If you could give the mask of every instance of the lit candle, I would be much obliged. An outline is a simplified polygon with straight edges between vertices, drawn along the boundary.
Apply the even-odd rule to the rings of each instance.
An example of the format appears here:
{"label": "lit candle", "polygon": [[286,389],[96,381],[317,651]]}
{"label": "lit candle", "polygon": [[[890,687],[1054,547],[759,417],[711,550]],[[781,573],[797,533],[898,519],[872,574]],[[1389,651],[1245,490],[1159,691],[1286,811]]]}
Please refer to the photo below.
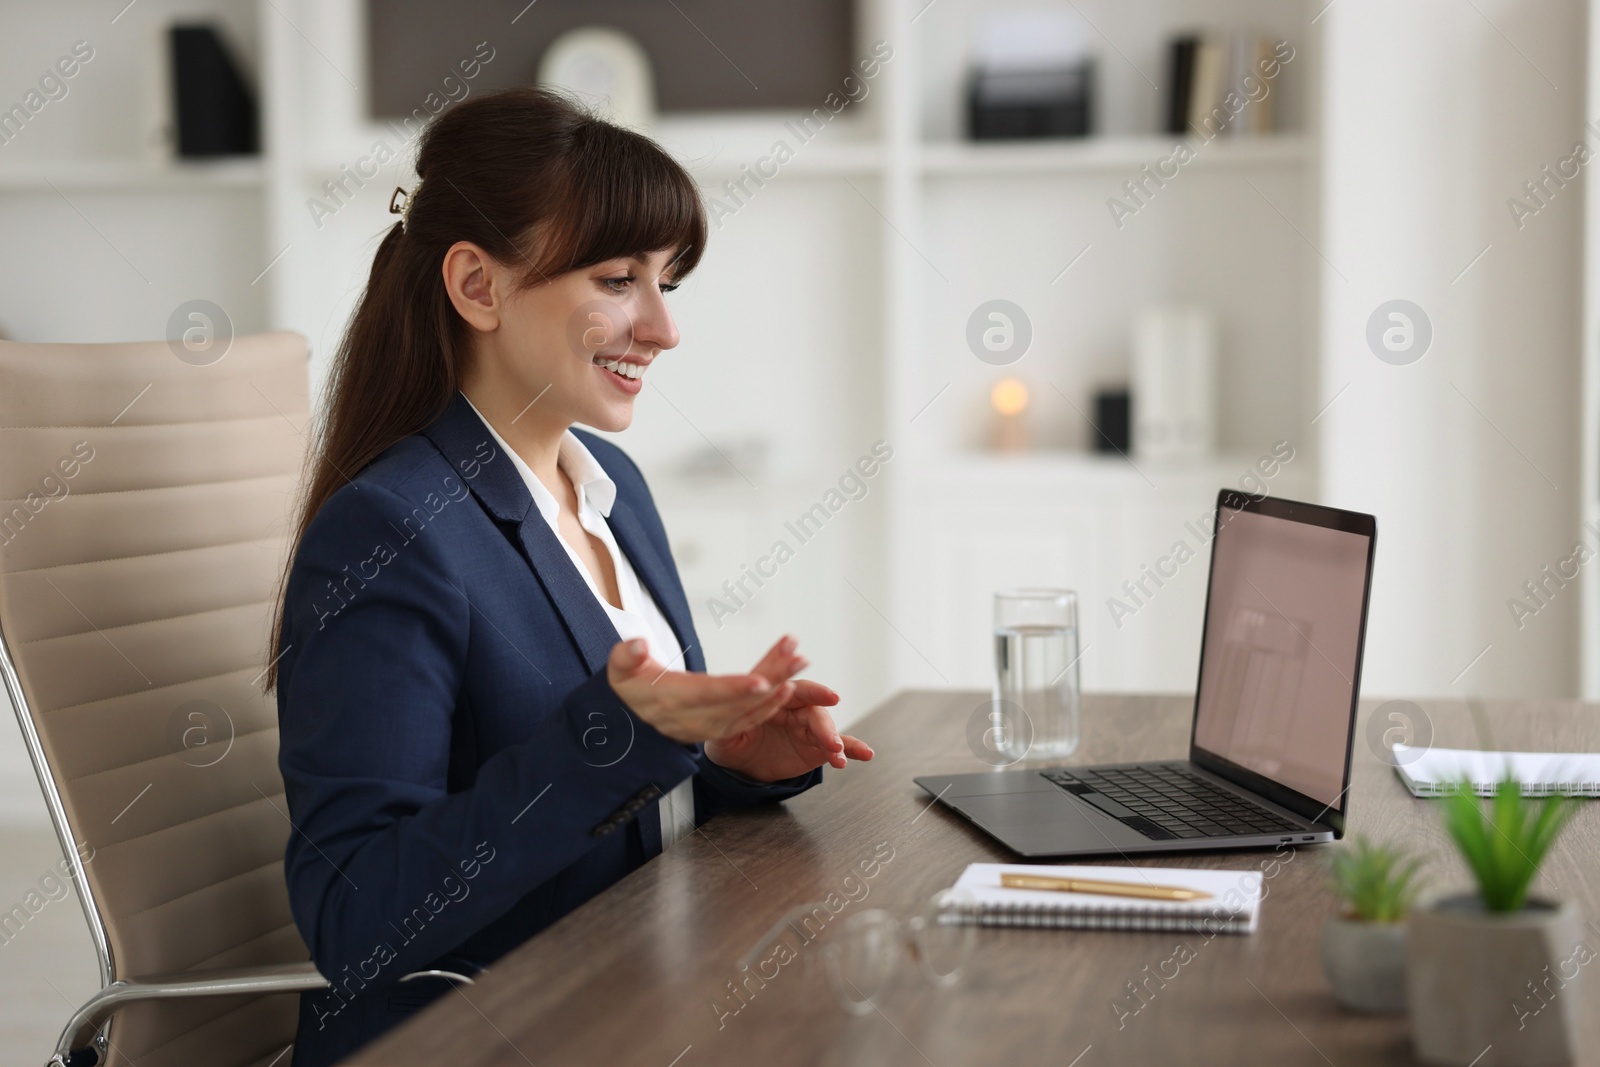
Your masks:
{"label": "lit candle", "polygon": [[1014,378],[1004,378],[995,383],[991,391],[990,400],[994,413],[991,425],[990,440],[991,447],[998,451],[1026,451],[1030,445],[1025,413],[1029,398],[1027,388],[1023,382]]}

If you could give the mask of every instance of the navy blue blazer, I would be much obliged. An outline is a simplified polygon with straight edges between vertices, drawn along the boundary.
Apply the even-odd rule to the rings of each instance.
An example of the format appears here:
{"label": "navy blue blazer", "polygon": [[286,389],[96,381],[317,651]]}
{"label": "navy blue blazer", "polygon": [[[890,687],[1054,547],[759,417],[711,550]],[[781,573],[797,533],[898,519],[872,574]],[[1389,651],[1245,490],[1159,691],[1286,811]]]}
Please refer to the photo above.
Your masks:
{"label": "navy blue blazer", "polygon": [[[673,742],[633,714],[609,688],[605,665],[618,633],[533,501],[521,476],[461,394],[430,428],[391,447],[326,502],[306,529],[288,578],[279,669],[280,764],[293,828],[284,862],[293,917],[331,991],[303,994],[294,1065],[318,1067],[343,1057],[448,988],[437,980],[397,981],[405,974],[434,967],[470,973],[481,968],[609,886],[661,850],[658,798],[693,774],[697,823],[731,806],[789,797],[820,781],[821,770],[779,783],[756,783],[710,763],[699,746]],[[618,487],[609,522],[617,541],[676,633],[689,670],[704,671],[704,661],[662,524],[640,471],[619,448],[583,432],[580,437]]]}

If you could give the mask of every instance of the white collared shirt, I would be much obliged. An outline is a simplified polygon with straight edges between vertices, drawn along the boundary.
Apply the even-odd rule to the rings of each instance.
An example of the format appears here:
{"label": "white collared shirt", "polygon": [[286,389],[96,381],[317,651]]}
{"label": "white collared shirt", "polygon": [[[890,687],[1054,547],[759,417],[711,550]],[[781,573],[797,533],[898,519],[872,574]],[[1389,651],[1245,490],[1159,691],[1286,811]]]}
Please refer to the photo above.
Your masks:
{"label": "white collared shirt", "polygon": [[[672,669],[683,669],[684,652],[670,625],[649,591],[643,586],[626,554],[621,551],[606,521],[616,500],[616,485],[585,446],[570,430],[564,433],[559,446],[558,465],[573,484],[577,499],[577,518],[583,529],[600,541],[611,560],[622,604],[621,609],[610,604],[578,554],[561,536],[559,528],[560,503],[526,463],[502,438],[469,400],[467,400],[525,482],[540,513],[624,641],[637,637],[645,638],[652,658]],[[659,804],[663,851],[695,829],[692,776],[670,791]]]}

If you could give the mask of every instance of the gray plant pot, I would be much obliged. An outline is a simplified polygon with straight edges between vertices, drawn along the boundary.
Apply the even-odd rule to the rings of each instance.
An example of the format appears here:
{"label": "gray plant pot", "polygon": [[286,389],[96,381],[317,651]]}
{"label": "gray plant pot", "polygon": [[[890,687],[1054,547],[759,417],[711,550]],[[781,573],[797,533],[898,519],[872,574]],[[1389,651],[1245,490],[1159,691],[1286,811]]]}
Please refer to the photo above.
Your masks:
{"label": "gray plant pot", "polygon": [[1584,943],[1578,915],[1570,905],[1531,900],[1520,913],[1490,913],[1476,895],[1448,897],[1411,913],[1408,932],[1407,979],[1414,1050],[1420,1059],[1433,1064],[1487,1067],[1514,1065],[1529,1067],[1572,1063],[1577,1058],[1575,1016],[1585,994],[1581,984],[1593,982],[1585,966],[1595,955]]}
{"label": "gray plant pot", "polygon": [[1400,1014],[1406,1010],[1406,927],[1402,922],[1384,923],[1334,917],[1324,924],[1321,940],[1321,957],[1324,970],[1337,1001],[1346,1008],[1359,1012],[1381,1014]]}

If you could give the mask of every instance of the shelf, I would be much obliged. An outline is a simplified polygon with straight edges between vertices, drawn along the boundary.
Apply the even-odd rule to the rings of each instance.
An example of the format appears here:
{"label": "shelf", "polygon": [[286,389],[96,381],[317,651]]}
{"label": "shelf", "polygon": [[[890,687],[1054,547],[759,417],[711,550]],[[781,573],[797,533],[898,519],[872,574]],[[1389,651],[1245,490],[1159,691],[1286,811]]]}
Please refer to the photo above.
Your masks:
{"label": "shelf", "polygon": [[[912,165],[928,178],[985,175],[1017,175],[1083,172],[1130,171],[1169,157],[1181,139],[1154,135],[1029,142],[925,142]],[[778,134],[755,136],[742,129],[716,147],[702,151],[686,150],[682,143],[668,145],[698,183],[713,188],[731,178],[737,178],[745,166],[768,181],[787,175],[822,177],[880,174],[885,168],[885,144],[875,140],[843,140],[800,142],[788,128],[780,128]],[[1307,164],[1312,158],[1312,141],[1300,133],[1228,139],[1191,145],[1196,157],[1184,167],[1295,167]],[[323,179],[361,153],[352,151],[348,158],[325,156],[303,165],[307,178]],[[772,159],[774,141],[783,140],[794,152],[781,166]]]}
{"label": "shelf", "polygon": [[[1153,136],[1090,138],[1066,141],[981,143],[963,142],[926,143],[914,158],[913,168],[926,178],[1132,171],[1171,156],[1180,138]],[[1189,143],[1195,155],[1186,167],[1300,167],[1312,159],[1312,141],[1300,133]],[[881,173],[887,156],[881,143],[802,144],[778,173],[823,176]],[[752,165],[770,154],[770,146],[751,143],[721,150],[713,155],[683,159],[684,164],[702,184],[715,184],[739,174],[742,165]]]}
{"label": "shelf", "polygon": [[[949,142],[924,144],[921,153],[920,167],[928,176],[957,176],[995,174],[1026,174],[1134,170],[1170,157],[1182,138],[1154,135],[1131,137],[1106,137],[1034,142]],[[1311,141],[1302,134],[1280,134],[1189,143],[1195,157],[1185,167],[1299,166],[1311,161]]]}
{"label": "shelf", "polygon": [[[913,484],[946,493],[956,489],[977,491],[987,487],[1004,486],[1010,489],[1057,489],[1070,486],[1105,487],[1169,488],[1182,484],[1236,485],[1252,468],[1260,456],[1243,452],[1223,452],[1188,460],[1143,458],[1067,450],[1039,450],[1020,453],[991,453],[964,451],[933,459],[923,459],[906,475]],[[1301,492],[1312,472],[1301,456],[1281,465],[1274,479],[1274,493],[1287,483]]]}
{"label": "shelf", "polygon": [[[680,157],[680,161],[695,179],[703,184],[717,183],[739,175],[745,165],[767,180],[788,175],[830,176],[874,174],[883,171],[885,154],[881,143],[798,144],[791,136],[783,138],[793,150],[793,156],[780,166],[774,160],[757,168],[760,161],[772,159],[772,143],[740,145],[697,157]],[[770,173],[776,166],[777,174]]]}
{"label": "shelf", "polygon": [[[884,149],[878,142],[844,142],[799,144],[794,136],[785,131],[785,135],[760,141],[742,137],[726,145],[699,152],[690,152],[671,145],[674,156],[700,185],[714,189],[729,179],[736,179],[747,166],[766,181],[797,175],[819,177],[876,174],[884,169]],[[322,153],[317,159],[304,161],[300,169],[305,178],[313,184],[337,175],[340,169],[365,155],[366,151],[353,148],[344,158]],[[773,141],[783,139],[794,153],[789,160],[779,166],[772,158]]]}
{"label": "shelf", "polygon": [[164,163],[109,159],[53,160],[45,162],[0,166],[0,191],[48,191],[53,187],[59,190],[100,191],[183,191],[213,189],[257,189],[265,186],[265,168],[260,158],[233,159],[214,162]]}

